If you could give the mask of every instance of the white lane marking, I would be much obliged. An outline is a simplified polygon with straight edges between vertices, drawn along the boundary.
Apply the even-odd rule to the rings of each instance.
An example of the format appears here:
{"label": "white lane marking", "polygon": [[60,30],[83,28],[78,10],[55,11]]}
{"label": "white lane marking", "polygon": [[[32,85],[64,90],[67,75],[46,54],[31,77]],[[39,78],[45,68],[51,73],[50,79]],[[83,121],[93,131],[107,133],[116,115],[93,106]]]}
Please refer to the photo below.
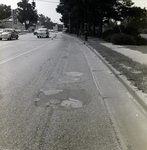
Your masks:
{"label": "white lane marking", "polygon": [[46,43],[46,44],[39,46],[28,51],[17,55],[9,58],[5,60],[0,62],[0,66],[1,65],[15,59],[26,54],[36,50],[37,49],[38,49],[47,45],[49,42]]}

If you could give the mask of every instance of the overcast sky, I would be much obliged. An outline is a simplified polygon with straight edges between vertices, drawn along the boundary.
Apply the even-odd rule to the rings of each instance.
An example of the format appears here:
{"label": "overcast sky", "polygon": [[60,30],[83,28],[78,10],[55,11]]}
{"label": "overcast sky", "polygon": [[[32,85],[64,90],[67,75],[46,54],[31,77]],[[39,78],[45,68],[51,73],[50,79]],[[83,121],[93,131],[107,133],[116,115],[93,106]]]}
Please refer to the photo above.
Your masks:
{"label": "overcast sky", "polygon": [[[61,15],[58,13],[57,13],[55,9],[57,8],[57,4],[58,5],[60,0],[34,0],[36,3],[36,8],[38,12],[38,14],[42,14],[49,17],[49,19],[50,17],[52,22],[61,23],[59,19],[61,18]],[[0,0],[0,3],[8,5],[12,5],[11,6],[12,9],[16,9],[17,7],[17,3],[21,1],[22,0]],[[29,0],[29,3],[32,3],[33,0]]]}
{"label": "overcast sky", "polygon": [[133,0],[131,1],[135,3],[135,6],[140,6],[142,8],[146,7],[147,10],[147,0]]}
{"label": "overcast sky", "polygon": [[[36,3],[36,8],[38,12],[38,14],[42,14],[49,17],[49,19],[50,17],[52,22],[61,23],[59,19],[61,18],[61,15],[58,13],[57,13],[55,9],[57,8],[57,4],[58,5],[60,0],[34,0]],[[0,3],[8,5],[11,5],[12,10],[13,9],[17,8],[17,3],[21,1],[22,0],[0,0]],[[133,0],[131,1],[135,3],[135,6],[140,6],[142,8],[146,7],[147,10],[147,0]],[[29,3],[32,3],[33,0],[29,0]]]}

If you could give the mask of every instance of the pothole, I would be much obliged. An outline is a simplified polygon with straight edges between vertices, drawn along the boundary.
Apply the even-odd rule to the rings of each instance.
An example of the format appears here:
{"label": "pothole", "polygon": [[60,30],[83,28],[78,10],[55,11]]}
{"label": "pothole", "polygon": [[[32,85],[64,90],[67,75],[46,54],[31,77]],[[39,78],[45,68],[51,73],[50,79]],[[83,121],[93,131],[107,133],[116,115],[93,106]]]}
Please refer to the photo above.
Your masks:
{"label": "pothole", "polygon": [[80,72],[66,72],[63,77],[59,79],[59,82],[62,83],[74,83],[82,81],[81,80],[81,78],[80,77],[84,74]]}
{"label": "pothole", "polygon": [[61,104],[59,105],[66,107],[78,108],[82,107],[83,103],[83,102],[76,99],[69,98],[68,100],[62,100]]}
{"label": "pothole", "polygon": [[[75,108],[79,108],[83,106],[83,102],[79,100],[70,98],[66,99],[68,100],[64,100],[52,99],[45,103],[45,106],[48,107],[56,107],[56,108],[60,106],[67,107],[65,108],[70,107]],[[39,106],[40,100],[38,97],[35,101],[35,106]]]}
{"label": "pothole", "polygon": [[55,89],[45,90],[41,89],[40,92],[42,92],[46,95],[51,95],[59,93],[63,91],[64,90],[59,90]]}
{"label": "pothole", "polygon": [[64,83],[75,83],[80,81],[80,78],[76,77],[73,78],[72,76],[72,78],[67,76],[64,77],[60,79],[59,78],[59,82]]}
{"label": "pothole", "polygon": [[61,103],[61,100],[55,99],[51,99],[50,102],[51,104],[55,104],[56,105]]}
{"label": "pothole", "polygon": [[82,76],[83,74],[84,73],[76,72],[66,72],[66,75],[76,77]]}
{"label": "pothole", "polygon": [[87,95],[85,90],[81,89],[78,90],[78,89],[69,90],[65,89],[64,90],[56,89],[52,89],[50,90],[40,90],[40,91],[37,98],[34,101],[35,106],[42,107],[47,107],[60,108],[58,107],[67,108],[81,108],[85,103],[89,103],[90,101],[89,95]]}

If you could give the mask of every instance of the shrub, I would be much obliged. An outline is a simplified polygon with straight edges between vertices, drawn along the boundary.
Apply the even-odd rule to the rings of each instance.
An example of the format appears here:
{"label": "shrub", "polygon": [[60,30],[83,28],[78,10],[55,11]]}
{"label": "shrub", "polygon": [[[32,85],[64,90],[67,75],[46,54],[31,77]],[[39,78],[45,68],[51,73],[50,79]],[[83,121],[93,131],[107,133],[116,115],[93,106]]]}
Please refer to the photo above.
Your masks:
{"label": "shrub", "polygon": [[110,42],[111,42],[111,39],[114,34],[114,33],[113,29],[109,29],[109,30],[104,31],[102,37],[105,41]]}
{"label": "shrub", "polygon": [[113,30],[115,34],[122,33],[120,32],[124,33],[124,29],[125,31],[124,26],[120,25],[119,26],[117,25],[113,27]]}
{"label": "shrub", "polygon": [[143,29],[142,32],[143,34],[147,34],[147,28],[145,29]]}
{"label": "shrub", "polygon": [[135,36],[134,38],[136,42],[136,45],[147,45],[147,40],[143,38],[139,35],[140,36]]}
{"label": "shrub", "polygon": [[105,31],[104,31],[102,35],[103,38],[105,38],[110,35],[114,34],[113,29],[109,29]]}
{"label": "shrub", "polygon": [[129,27],[131,26],[127,26],[127,28],[126,26],[123,32],[124,33],[132,36],[136,36],[140,34],[141,34],[140,30],[137,28],[133,26]]}
{"label": "shrub", "polygon": [[108,42],[112,42],[111,41],[113,35],[109,35],[105,37],[104,40]]}
{"label": "shrub", "polygon": [[113,44],[124,45],[135,45],[136,43],[133,37],[129,35],[125,34],[117,33],[119,34],[115,34],[112,38],[111,41]]}

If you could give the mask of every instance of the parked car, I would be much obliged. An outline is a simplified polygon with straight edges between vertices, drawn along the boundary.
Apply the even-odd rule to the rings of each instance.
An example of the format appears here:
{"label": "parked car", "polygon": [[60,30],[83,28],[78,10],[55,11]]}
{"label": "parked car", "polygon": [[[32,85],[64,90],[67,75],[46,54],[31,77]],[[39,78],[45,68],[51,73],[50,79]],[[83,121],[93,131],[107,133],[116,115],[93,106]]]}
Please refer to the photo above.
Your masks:
{"label": "parked car", "polygon": [[34,31],[34,35],[37,35],[38,30],[36,28]]}
{"label": "parked car", "polygon": [[2,39],[10,40],[13,39],[18,39],[19,35],[18,36],[18,32],[17,32],[13,29],[9,28],[5,28],[3,31],[1,37],[2,35]]}
{"label": "parked car", "polygon": [[47,28],[39,28],[37,32],[37,37],[39,38],[44,37],[49,38],[50,33],[49,32]]}
{"label": "parked car", "polygon": [[2,40],[2,35],[3,29],[0,29],[0,40]]}
{"label": "parked car", "polygon": [[49,32],[56,32],[52,29],[50,29]]}
{"label": "parked car", "polygon": [[19,34],[23,33],[22,32],[22,30],[20,29],[15,29],[15,31]]}

